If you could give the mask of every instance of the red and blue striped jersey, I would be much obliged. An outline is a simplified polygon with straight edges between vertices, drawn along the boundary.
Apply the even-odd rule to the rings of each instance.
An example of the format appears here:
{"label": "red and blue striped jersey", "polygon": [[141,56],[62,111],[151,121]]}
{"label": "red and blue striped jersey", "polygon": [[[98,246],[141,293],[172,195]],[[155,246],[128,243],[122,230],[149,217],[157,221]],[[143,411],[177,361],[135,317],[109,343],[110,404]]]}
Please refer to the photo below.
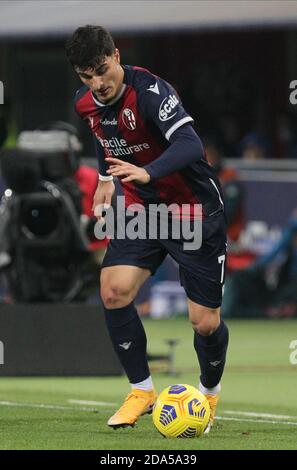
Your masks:
{"label": "red and blue striped jersey", "polygon": [[[180,98],[172,86],[164,80],[154,75],[145,69],[133,66],[123,66],[124,72],[124,79],[122,87],[118,95],[111,101],[106,104],[101,103],[87,86],[83,86],[77,93],[75,99],[75,110],[88,125],[95,137],[96,147],[100,174],[105,175],[109,165],[105,160],[106,157],[115,157],[142,167],[148,165],[160,157],[171,144],[170,140],[179,129],[193,121],[192,117],[187,114],[182,105]],[[158,179],[152,180],[147,184],[142,185],[134,182],[121,183],[124,192],[126,208],[131,204],[140,204],[146,206],[150,204],[202,204],[204,215],[208,215],[222,208],[222,194],[220,184],[212,167],[208,165],[206,158],[197,150],[197,161],[179,170]],[[182,153],[179,159],[184,159]]]}

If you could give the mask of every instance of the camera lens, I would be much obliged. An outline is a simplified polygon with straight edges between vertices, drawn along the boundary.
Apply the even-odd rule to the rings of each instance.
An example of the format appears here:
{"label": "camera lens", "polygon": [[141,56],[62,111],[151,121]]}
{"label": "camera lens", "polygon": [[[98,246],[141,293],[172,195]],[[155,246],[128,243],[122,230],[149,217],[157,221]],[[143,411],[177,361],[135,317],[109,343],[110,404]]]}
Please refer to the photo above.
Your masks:
{"label": "camera lens", "polygon": [[48,236],[57,228],[58,224],[58,212],[56,207],[49,206],[43,205],[26,208],[23,213],[22,218],[22,224],[23,232],[28,233],[37,237],[43,237]]}

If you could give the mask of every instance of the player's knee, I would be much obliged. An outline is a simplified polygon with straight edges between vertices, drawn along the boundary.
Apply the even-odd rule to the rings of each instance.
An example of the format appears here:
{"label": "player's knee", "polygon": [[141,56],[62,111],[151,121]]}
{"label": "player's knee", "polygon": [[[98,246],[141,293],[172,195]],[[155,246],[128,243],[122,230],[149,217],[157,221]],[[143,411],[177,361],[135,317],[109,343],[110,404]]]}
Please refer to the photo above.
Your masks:
{"label": "player's knee", "polygon": [[124,286],[116,285],[111,282],[105,282],[101,284],[101,298],[106,309],[120,308],[129,304],[133,299],[132,293],[130,289]]}
{"label": "player's knee", "polygon": [[215,326],[213,322],[208,320],[203,320],[196,322],[192,322],[193,328],[196,332],[202,336],[209,336],[216,330],[217,326]]}
{"label": "player's knee", "polygon": [[210,336],[218,327],[220,323],[220,318],[216,311],[216,310],[212,311],[208,311],[206,314],[201,315],[197,318],[193,318],[192,321],[192,326],[194,330],[195,331],[202,336]]}

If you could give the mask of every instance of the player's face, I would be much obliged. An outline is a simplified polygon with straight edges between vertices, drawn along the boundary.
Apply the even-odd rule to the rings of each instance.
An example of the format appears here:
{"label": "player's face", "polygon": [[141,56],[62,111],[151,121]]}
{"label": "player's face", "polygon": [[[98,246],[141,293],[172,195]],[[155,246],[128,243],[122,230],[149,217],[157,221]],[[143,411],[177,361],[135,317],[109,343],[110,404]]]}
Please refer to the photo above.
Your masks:
{"label": "player's face", "polygon": [[76,66],[75,69],[83,83],[88,86],[101,102],[106,103],[114,98],[120,90],[123,82],[124,72],[120,64],[120,56],[117,48],[112,56],[106,56],[102,62],[94,69],[90,68],[83,70]]}

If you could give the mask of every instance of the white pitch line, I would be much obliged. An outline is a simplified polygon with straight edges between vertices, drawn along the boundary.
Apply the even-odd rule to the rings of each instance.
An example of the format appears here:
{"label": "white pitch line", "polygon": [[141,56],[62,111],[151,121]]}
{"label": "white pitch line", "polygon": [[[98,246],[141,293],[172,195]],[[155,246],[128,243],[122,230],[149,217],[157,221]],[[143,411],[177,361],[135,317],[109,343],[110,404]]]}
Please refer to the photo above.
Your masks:
{"label": "white pitch line", "polygon": [[112,406],[117,406],[117,403],[105,402],[91,401],[83,400],[69,399],[67,400],[69,403],[76,404],[92,406],[109,406],[114,407]]}
{"label": "white pitch line", "polygon": [[[98,412],[98,408],[94,408],[72,407],[56,405],[44,404],[21,403],[17,402],[4,401],[0,401],[0,406],[5,406],[26,408],[49,409],[53,410],[74,411],[94,412],[94,411]],[[218,420],[227,421],[248,422],[255,423],[276,424],[289,425],[293,426],[297,426],[297,422],[274,421],[270,420],[256,419],[244,419],[233,417],[227,417],[217,416],[216,419]]]}
{"label": "white pitch line", "polygon": [[265,413],[248,412],[242,411],[226,410],[221,413],[233,415],[237,415],[249,417],[269,418],[282,420],[284,419],[288,419],[297,420],[297,416],[285,415],[281,415]]}
{"label": "white pitch line", "polygon": [[56,405],[44,404],[21,403],[17,402],[4,401],[0,401],[0,406],[20,407],[27,408],[47,409],[69,411],[85,411],[89,412],[94,411],[98,411],[98,408],[93,408],[73,407]]}
{"label": "white pitch line", "polygon": [[228,421],[247,422],[255,423],[259,423],[285,425],[297,426],[297,422],[277,421],[268,420],[260,419],[250,419],[230,417],[225,417],[217,416],[216,418],[217,420]]}

